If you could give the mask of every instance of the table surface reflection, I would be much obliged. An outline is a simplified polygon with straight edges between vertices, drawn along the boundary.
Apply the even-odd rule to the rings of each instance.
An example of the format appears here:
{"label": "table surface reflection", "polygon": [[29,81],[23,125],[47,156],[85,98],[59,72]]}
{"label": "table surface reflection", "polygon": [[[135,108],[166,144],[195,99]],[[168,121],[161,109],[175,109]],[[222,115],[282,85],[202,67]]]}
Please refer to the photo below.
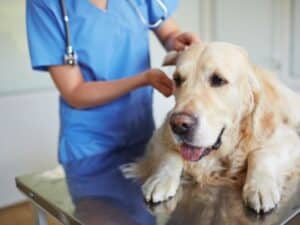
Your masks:
{"label": "table surface reflection", "polygon": [[226,224],[235,225],[265,225],[286,224],[293,225],[300,224],[300,218],[297,214],[300,210],[300,184],[296,185],[295,191],[292,196],[283,201],[275,210],[265,215],[257,215],[243,206],[240,191],[225,187],[201,187],[192,183],[182,184],[175,197],[164,203],[153,205],[149,205],[145,203],[138,183],[124,178],[118,167],[129,160],[124,157],[115,155],[115,156],[100,157],[96,156],[71,163],[63,168],[59,167],[48,171],[16,177],[17,188],[35,203],[64,224],[110,225],[137,225],[222,225]]}

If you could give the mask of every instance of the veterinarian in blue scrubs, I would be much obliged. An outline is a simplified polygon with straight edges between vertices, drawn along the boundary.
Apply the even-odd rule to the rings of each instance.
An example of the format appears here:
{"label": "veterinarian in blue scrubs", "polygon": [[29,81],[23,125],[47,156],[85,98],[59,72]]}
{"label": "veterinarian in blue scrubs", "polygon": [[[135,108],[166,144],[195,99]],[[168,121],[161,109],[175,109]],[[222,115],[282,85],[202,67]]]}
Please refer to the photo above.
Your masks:
{"label": "veterinarian in blue scrubs", "polygon": [[96,155],[122,154],[129,157],[139,155],[152,134],[154,127],[152,112],[152,86],[166,96],[171,96],[173,89],[173,84],[164,73],[157,69],[150,69],[148,25],[164,20],[153,30],[167,50],[182,50],[185,46],[200,40],[194,34],[181,32],[173,19],[169,17],[175,9],[177,4],[177,0],[162,0],[169,13],[165,16],[157,0],[66,0],[65,4],[69,18],[70,31],[72,44],[78,55],[78,65],[65,65],[64,60],[66,33],[59,0],[27,0],[27,27],[30,55],[33,69],[49,72],[60,94],[59,104],[60,110],[59,161],[63,164],[89,156]]}

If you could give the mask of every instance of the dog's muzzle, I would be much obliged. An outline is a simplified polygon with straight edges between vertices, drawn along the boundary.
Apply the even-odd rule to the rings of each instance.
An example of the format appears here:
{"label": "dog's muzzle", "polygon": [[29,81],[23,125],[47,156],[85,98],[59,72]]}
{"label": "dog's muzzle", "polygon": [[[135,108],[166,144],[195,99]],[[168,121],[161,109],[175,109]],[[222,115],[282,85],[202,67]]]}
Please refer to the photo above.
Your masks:
{"label": "dog's muzzle", "polygon": [[225,127],[222,128],[217,138],[215,143],[210,147],[205,147],[207,148],[194,146],[188,143],[192,143],[194,135],[194,131],[196,127],[198,124],[198,119],[193,116],[187,113],[176,113],[171,116],[170,121],[170,125],[172,130],[178,137],[182,142],[180,146],[180,152],[182,156],[185,160],[192,161],[197,161],[199,160],[210,153],[210,152],[214,150],[218,150],[222,144],[222,137],[225,130]]}
{"label": "dog's muzzle", "polygon": [[187,113],[183,112],[179,113],[173,113],[170,119],[170,125],[173,132],[175,134],[183,141],[190,142],[193,140],[194,132],[195,129],[198,124],[198,122],[197,118]]}

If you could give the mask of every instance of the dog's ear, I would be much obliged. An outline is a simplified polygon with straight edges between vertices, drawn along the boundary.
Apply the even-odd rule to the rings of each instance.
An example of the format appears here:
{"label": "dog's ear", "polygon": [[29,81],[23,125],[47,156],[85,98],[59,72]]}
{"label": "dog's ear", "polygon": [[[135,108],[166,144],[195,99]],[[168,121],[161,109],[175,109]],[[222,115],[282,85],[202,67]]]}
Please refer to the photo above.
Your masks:
{"label": "dog's ear", "polygon": [[247,76],[248,78],[249,83],[251,88],[254,93],[257,93],[260,89],[260,84],[258,78],[258,73],[260,73],[259,68],[250,61],[248,52],[242,47],[235,45],[235,46],[240,52],[247,61],[248,59],[249,66],[248,71],[249,71]]}
{"label": "dog's ear", "polygon": [[249,75],[248,73],[248,78],[250,86],[253,92],[253,93],[257,93],[259,92],[261,87],[260,86],[260,82],[259,84],[258,78],[257,78],[255,73],[250,73]]}
{"label": "dog's ear", "polygon": [[252,64],[251,70],[250,71],[248,75],[248,77],[249,83],[252,89],[252,90],[254,93],[258,93],[259,92],[261,88],[261,83],[260,85],[259,79],[260,73],[262,73],[261,69],[257,67],[258,66]]}
{"label": "dog's ear", "polygon": [[176,51],[171,51],[169,52],[168,52],[163,61],[163,65],[162,63],[163,66],[176,65],[178,57],[179,57],[180,53]]}
{"label": "dog's ear", "polygon": [[253,113],[253,123],[254,135],[261,140],[265,138],[269,138],[274,132],[279,120],[277,119],[281,117],[281,112],[278,108],[277,104],[279,101],[278,96],[279,96],[271,81],[273,74],[272,76],[270,72],[263,69],[256,65],[252,65],[253,67],[253,72],[252,76],[249,76],[251,86],[253,91],[254,97],[255,109]]}

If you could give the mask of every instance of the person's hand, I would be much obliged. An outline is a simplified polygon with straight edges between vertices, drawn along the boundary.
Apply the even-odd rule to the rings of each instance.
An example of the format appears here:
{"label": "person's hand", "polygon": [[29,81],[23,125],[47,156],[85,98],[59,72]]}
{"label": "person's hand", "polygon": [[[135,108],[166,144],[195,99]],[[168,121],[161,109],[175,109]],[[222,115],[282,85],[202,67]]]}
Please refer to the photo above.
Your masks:
{"label": "person's hand", "polygon": [[185,49],[185,47],[190,45],[194,43],[201,43],[201,41],[200,39],[196,34],[188,32],[184,32],[176,35],[170,38],[170,40],[168,40],[168,48],[172,50],[179,51],[181,51]]}
{"label": "person's hand", "polygon": [[151,69],[147,71],[144,74],[146,81],[147,84],[152,86],[161,93],[165,96],[168,97],[172,95],[174,90],[174,87],[173,82],[165,73],[158,69]]}

